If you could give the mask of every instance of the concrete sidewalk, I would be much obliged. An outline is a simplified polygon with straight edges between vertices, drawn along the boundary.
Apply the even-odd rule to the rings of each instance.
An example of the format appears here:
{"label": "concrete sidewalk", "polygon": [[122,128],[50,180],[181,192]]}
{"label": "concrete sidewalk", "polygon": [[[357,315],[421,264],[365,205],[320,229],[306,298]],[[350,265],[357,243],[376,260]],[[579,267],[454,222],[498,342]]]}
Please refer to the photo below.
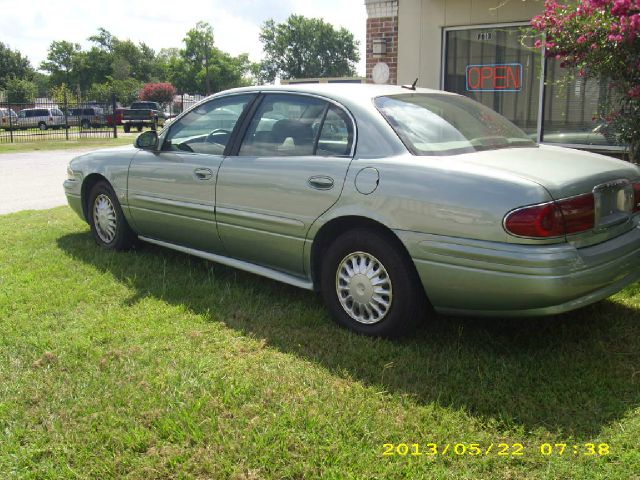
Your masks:
{"label": "concrete sidewalk", "polygon": [[83,148],[81,149],[25,152],[0,154],[0,214],[30,209],[46,209],[66,204],[62,183],[66,178],[66,167],[70,160],[80,154],[98,148]]}

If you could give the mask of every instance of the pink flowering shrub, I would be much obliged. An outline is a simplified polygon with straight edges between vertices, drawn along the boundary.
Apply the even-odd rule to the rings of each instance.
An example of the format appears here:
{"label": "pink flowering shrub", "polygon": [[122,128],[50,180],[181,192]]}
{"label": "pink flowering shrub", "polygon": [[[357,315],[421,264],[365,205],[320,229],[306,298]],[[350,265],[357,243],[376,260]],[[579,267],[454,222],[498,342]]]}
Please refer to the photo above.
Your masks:
{"label": "pink flowering shrub", "polygon": [[166,105],[172,102],[176,93],[176,89],[171,83],[148,83],[143,86],[143,88],[140,94],[140,99],[147,101],[154,101],[164,105]]}
{"label": "pink flowering shrub", "polygon": [[533,28],[544,35],[544,41],[538,40],[535,46],[540,47],[544,43],[547,57],[553,57],[561,61],[561,66],[575,69],[580,76],[589,77],[608,78],[619,102],[609,107],[611,111],[601,118],[611,126],[622,142],[629,144],[631,157],[637,163],[640,157],[640,0],[581,0],[564,5],[555,0],[546,0],[544,12],[530,20]]}

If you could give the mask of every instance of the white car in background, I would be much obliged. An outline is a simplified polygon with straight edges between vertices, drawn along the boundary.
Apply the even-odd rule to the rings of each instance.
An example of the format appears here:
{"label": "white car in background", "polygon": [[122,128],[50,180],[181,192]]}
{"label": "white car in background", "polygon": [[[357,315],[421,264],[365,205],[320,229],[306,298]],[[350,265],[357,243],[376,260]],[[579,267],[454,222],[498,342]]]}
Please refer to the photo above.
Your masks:
{"label": "white car in background", "polygon": [[21,129],[34,128],[38,128],[41,130],[46,130],[49,128],[57,129],[65,127],[65,120],[63,112],[57,108],[29,108],[21,110],[18,114],[18,127]]}

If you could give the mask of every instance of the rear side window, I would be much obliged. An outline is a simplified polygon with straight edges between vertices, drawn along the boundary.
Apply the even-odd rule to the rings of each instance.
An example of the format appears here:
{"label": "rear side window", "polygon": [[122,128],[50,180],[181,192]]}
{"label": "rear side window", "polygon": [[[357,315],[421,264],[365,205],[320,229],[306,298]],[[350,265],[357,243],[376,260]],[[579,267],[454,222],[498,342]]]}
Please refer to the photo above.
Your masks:
{"label": "rear side window", "polygon": [[239,151],[239,156],[341,156],[350,154],[353,140],[353,128],[350,120],[345,112],[321,99],[302,95],[272,94],[265,97],[253,118],[246,133]]}
{"label": "rear side window", "polygon": [[350,155],[353,138],[353,129],[351,121],[346,113],[342,110],[332,105],[327,112],[319,138],[316,154],[322,156],[346,156]]}

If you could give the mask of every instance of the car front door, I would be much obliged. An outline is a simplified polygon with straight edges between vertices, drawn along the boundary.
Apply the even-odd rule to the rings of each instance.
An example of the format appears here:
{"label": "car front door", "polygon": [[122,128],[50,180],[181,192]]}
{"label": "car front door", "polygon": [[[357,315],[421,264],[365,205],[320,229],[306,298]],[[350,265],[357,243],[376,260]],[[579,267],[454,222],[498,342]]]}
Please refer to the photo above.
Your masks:
{"label": "car front door", "polygon": [[265,94],[250,121],[236,155],[226,157],[220,169],[216,191],[216,219],[220,236],[227,253],[233,257],[295,274],[303,274],[303,250],[306,235],[312,223],[338,200],[353,153],[355,127],[350,115],[341,107],[321,98],[297,94]]}
{"label": "car front door", "polygon": [[256,94],[240,94],[216,98],[200,105],[176,121],[161,139],[161,148],[156,151],[141,150],[135,155],[129,168],[128,185],[128,204],[135,227],[144,236],[201,250],[220,252],[221,246],[215,225],[215,186],[219,167],[241,116],[255,98]]}

